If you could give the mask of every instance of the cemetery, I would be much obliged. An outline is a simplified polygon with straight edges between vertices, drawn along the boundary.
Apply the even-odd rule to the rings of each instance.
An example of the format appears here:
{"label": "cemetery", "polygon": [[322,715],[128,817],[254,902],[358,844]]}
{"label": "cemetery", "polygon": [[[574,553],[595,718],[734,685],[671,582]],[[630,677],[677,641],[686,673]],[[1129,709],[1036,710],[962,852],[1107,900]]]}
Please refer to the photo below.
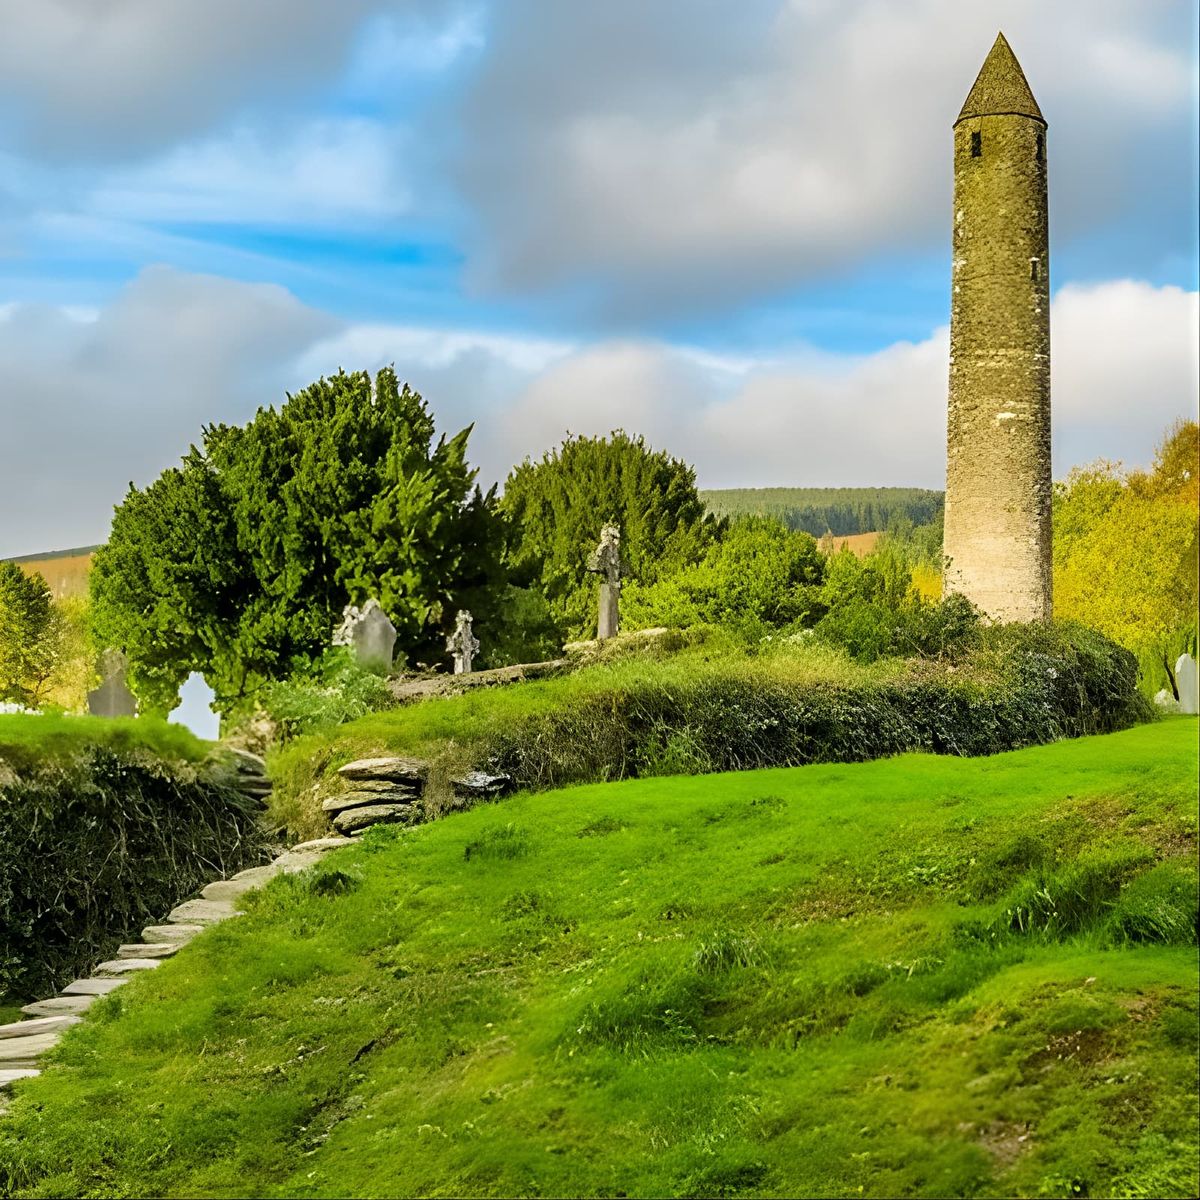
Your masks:
{"label": "cemetery", "polygon": [[[242,424],[202,423],[162,473],[124,493],[103,546],[0,561],[0,1196],[383,1195],[1195,1195],[1199,879],[1196,860],[1199,423],[1176,419],[1144,469],[1097,461],[1052,479],[1046,120],[1004,35],[998,36],[953,126],[954,213],[945,492],[903,488],[701,489],[690,461],[623,429],[526,447],[499,487],[481,485],[474,424],[451,428],[395,367],[341,369],[264,403]],[[38,567],[70,558],[52,586]]]}

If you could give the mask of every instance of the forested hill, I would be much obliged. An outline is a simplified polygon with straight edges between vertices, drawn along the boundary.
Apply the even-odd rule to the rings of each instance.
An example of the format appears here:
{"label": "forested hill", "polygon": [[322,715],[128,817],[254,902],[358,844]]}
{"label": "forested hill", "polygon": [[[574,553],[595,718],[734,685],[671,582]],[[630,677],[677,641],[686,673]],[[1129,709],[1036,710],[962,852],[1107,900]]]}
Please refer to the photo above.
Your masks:
{"label": "forested hill", "polygon": [[700,495],[710,510],[719,515],[767,515],[777,517],[791,529],[806,531],[818,537],[829,531],[836,535],[847,535],[885,529],[897,518],[906,518],[916,525],[926,524],[933,520],[943,506],[944,492],[926,489],[890,487],[872,488],[779,488],[703,490]]}

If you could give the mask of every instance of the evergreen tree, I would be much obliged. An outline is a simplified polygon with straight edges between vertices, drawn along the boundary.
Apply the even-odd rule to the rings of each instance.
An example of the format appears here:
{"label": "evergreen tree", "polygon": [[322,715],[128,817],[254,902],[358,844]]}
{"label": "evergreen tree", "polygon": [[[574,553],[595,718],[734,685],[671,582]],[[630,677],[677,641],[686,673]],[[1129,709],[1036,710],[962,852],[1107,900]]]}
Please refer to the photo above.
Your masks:
{"label": "evergreen tree", "polygon": [[509,562],[514,582],[545,595],[551,619],[562,636],[594,637],[596,581],[587,574],[587,559],[599,541],[602,526],[613,521],[621,530],[621,549],[631,577],[646,585],[701,557],[721,525],[706,510],[696,488],[694,468],[664,452],[652,450],[642,438],[615,431],[607,438],[570,437],[535,463],[526,458],[507,478],[501,505],[510,527]]}
{"label": "evergreen tree", "polygon": [[398,630],[397,652],[432,662],[443,657],[443,639],[458,606],[470,607],[486,629],[500,582],[501,535],[493,493],[482,494],[465,459],[470,428],[434,442],[434,423],[422,398],[385,369],[372,381],[367,372],[342,373],[304,388],[278,409],[263,409],[246,427],[210,426],[182,462],[142,491],[133,488],[115,514],[110,541],[97,555],[92,571],[93,625],[99,643],[120,647],[130,656],[130,684],[151,707],[169,708],[183,679],[194,669],[205,675],[225,708],[251,694],[260,683],[306,668],[326,647],[344,606],[376,597]]}

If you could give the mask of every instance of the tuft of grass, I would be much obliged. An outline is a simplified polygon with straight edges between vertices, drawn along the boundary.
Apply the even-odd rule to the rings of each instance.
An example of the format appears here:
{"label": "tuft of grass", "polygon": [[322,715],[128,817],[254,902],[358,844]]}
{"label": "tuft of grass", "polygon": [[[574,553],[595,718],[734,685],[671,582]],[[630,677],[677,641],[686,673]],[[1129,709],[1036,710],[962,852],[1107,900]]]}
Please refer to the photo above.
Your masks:
{"label": "tuft of grass", "polygon": [[[0,1130],[0,1194],[28,1196],[195,1195],[819,1195],[840,1196],[1196,1194],[1196,859],[1196,722],[1173,721],[974,760],[913,754],[880,761],[591,785],[516,797],[412,829],[377,828],[309,873],[278,878],[246,900],[247,914],[204,933],[177,956],[102,1000],[63,1039],[41,1077],[19,1085]],[[1041,887],[1053,900],[1029,934],[992,921]],[[578,836],[606,822],[623,826],[618,836]],[[980,872],[997,863],[994,887]]]}

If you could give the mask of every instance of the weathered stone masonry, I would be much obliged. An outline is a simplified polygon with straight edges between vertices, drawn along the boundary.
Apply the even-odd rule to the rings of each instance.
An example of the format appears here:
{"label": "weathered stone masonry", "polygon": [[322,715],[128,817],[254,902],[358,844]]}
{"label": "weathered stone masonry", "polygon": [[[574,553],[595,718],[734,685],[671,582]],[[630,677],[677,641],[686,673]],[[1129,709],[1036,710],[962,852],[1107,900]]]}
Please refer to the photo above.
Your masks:
{"label": "weathered stone masonry", "polygon": [[962,593],[996,620],[1039,620],[1051,617],[1051,484],[1050,353],[1046,125],[1020,66],[1001,33],[990,52],[954,126],[954,218],[945,533],[945,591]]}

